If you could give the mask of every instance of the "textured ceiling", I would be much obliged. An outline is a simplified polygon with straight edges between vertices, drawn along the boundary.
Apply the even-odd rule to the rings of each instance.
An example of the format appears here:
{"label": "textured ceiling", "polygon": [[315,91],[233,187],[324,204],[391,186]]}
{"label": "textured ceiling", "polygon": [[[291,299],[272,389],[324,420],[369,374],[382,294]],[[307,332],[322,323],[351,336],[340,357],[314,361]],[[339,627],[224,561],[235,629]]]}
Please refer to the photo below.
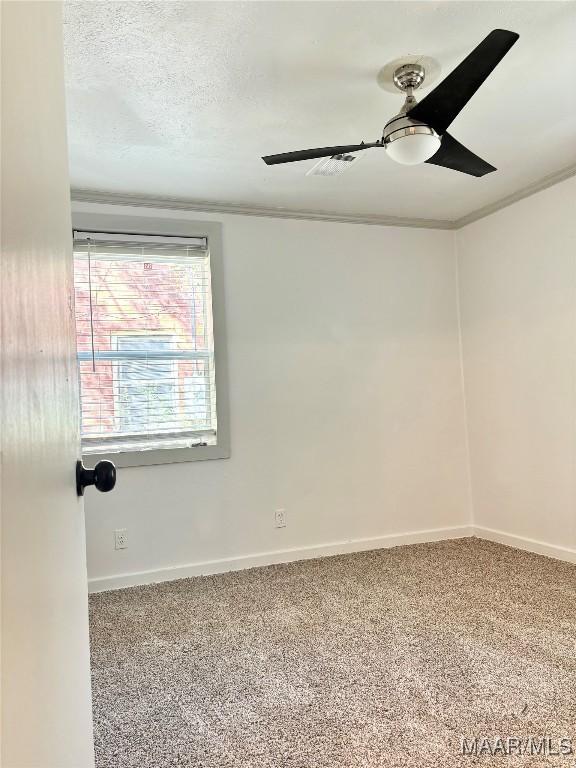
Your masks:
{"label": "textured ceiling", "polygon": [[[510,194],[576,162],[576,3],[568,2],[87,2],[76,0],[65,5],[65,49],[72,187],[123,193],[177,197],[191,200],[358,215],[393,216],[454,220]],[[450,128],[452,135],[499,169],[481,180],[431,165],[398,166],[381,149],[370,150],[341,177],[306,177],[314,161],[267,168],[259,156],[294,149],[377,140],[387,119],[399,110],[403,98],[378,87],[377,74],[388,61],[407,54],[427,55],[439,62],[444,76],[494,27],[517,31],[521,38]]]}

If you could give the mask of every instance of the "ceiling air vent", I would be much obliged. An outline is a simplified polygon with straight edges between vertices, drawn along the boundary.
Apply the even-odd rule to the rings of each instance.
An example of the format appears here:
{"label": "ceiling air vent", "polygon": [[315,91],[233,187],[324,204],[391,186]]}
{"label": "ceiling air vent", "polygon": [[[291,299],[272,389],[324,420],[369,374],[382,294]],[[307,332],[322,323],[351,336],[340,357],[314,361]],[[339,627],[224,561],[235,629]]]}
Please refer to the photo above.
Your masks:
{"label": "ceiling air vent", "polygon": [[321,176],[334,176],[342,173],[360,158],[359,156],[350,154],[338,154],[327,158],[323,158],[310,169],[306,174],[308,176],[314,175]]}

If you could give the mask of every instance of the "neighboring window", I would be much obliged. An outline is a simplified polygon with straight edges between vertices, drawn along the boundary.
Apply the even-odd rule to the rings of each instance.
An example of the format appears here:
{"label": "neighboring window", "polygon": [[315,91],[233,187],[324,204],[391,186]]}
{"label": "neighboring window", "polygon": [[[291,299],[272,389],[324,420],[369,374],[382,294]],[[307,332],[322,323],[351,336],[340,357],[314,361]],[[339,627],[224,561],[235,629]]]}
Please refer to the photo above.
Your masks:
{"label": "neighboring window", "polygon": [[[80,377],[82,447],[84,453],[96,454],[193,449],[197,452],[175,460],[216,457],[228,454],[201,451],[218,445],[219,436],[212,303],[211,259],[207,236],[194,238],[126,235],[74,231],[75,294],[77,343]],[[159,461],[171,460],[165,454]]]}
{"label": "neighboring window", "polygon": [[[146,354],[146,361],[127,359],[116,362],[115,411],[118,415],[120,433],[125,434],[137,434],[143,431],[147,434],[165,432],[169,424],[177,424],[184,415],[179,407],[178,388],[179,371],[177,361],[156,356],[156,352],[162,353],[176,348],[174,336],[144,336],[123,335],[116,337],[116,350],[123,352],[137,352]],[[204,424],[209,422],[209,415],[204,408],[202,419]]]}

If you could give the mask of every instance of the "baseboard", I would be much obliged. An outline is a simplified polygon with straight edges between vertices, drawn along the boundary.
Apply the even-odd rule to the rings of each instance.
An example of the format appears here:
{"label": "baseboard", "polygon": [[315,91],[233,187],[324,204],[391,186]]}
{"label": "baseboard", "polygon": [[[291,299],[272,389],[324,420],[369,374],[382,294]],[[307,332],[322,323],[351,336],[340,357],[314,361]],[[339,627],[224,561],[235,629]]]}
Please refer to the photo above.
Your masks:
{"label": "baseboard", "polygon": [[576,550],[524,537],[506,533],[502,531],[478,526],[474,526],[474,536],[484,539],[530,552],[573,563],[576,563]]}
{"label": "baseboard", "polygon": [[91,593],[199,576],[236,571],[261,566],[284,563],[333,555],[388,548],[404,545],[467,537],[474,535],[473,526],[458,526],[449,528],[443,528],[389,535],[379,537],[355,539],[295,548],[194,563],[158,569],[89,579],[88,586]]}

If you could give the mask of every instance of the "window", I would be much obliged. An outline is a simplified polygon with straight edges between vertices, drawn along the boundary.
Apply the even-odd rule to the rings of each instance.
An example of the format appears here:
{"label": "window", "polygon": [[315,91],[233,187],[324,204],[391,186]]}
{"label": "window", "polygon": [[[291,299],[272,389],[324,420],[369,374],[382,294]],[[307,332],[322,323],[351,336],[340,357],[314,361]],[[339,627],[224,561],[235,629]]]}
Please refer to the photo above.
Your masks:
{"label": "window", "polygon": [[214,249],[209,237],[152,236],[74,230],[75,306],[80,385],[82,450],[84,454],[114,454],[114,460],[121,465],[227,457],[226,430],[220,430],[221,403],[216,381],[220,373],[214,343],[212,259]]}

